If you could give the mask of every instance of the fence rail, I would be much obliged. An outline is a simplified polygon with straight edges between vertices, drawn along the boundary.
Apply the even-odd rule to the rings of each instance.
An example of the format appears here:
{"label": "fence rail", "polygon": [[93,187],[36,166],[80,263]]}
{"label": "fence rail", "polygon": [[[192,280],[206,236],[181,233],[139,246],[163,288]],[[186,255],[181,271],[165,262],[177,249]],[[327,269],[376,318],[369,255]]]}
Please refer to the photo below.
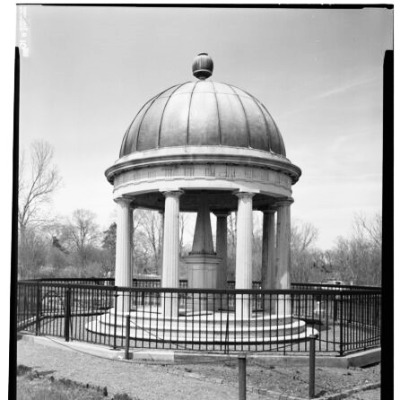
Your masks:
{"label": "fence rail", "polygon": [[[370,290],[375,291],[380,291],[382,287],[374,286],[369,286],[347,285],[342,285],[344,284],[338,285],[333,284],[317,283],[292,283],[292,289],[315,290],[323,289],[328,290],[341,290],[364,291]],[[253,286],[254,284],[257,282],[253,282]]]}
{"label": "fence rail", "polygon": [[[32,282],[55,283],[82,284],[99,285],[109,285],[114,286],[115,278],[38,278],[40,279],[24,280],[19,282]],[[380,291],[382,287],[376,286],[341,285],[321,283],[292,283],[291,285],[293,289],[314,290],[324,289],[333,290],[363,290],[361,291],[369,290]],[[132,279],[132,287],[151,288],[156,288],[161,287],[161,281],[159,277],[149,278],[137,277]],[[235,281],[229,279],[226,283],[226,289],[235,289]],[[261,281],[252,281],[252,289],[262,289]],[[180,288],[188,288],[188,281],[185,279],[180,279],[179,284]]]}
{"label": "fence rail", "polygon": [[[143,282],[132,288],[112,287],[113,281],[104,280],[75,283],[44,281],[18,282],[18,330],[24,330],[35,334],[63,337],[67,340],[76,340],[105,345],[115,348],[140,347],[214,351],[219,352],[252,351],[266,351],[282,353],[308,352],[308,343],[304,338],[314,329],[318,331],[318,338],[315,344],[317,353],[342,355],[352,352],[380,346],[381,322],[381,289],[373,288],[351,290],[342,286],[339,291],[334,288],[296,288],[289,290],[200,290],[184,288],[170,289],[155,287],[145,287]],[[130,312],[129,328],[125,316]]]}

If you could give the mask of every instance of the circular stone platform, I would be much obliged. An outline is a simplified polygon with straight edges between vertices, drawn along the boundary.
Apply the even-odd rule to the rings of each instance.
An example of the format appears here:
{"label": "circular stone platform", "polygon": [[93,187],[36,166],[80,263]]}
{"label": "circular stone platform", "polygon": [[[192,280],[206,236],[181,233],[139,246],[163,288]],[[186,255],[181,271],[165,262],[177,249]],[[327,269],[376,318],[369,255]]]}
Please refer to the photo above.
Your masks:
{"label": "circular stone platform", "polygon": [[[261,313],[253,313],[249,319],[242,320],[235,318],[235,314],[230,312],[186,313],[181,313],[177,318],[168,318],[150,307],[144,306],[130,312],[130,339],[151,342],[169,342],[179,344],[191,343],[213,345],[228,345],[243,344],[252,345],[282,343],[304,340],[318,332],[313,329],[307,328],[306,323],[289,315],[273,315]],[[116,314],[113,309],[109,312],[98,317],[86,325],[86,329],[92,333],[122,338],[126,338],[126,315]]]}

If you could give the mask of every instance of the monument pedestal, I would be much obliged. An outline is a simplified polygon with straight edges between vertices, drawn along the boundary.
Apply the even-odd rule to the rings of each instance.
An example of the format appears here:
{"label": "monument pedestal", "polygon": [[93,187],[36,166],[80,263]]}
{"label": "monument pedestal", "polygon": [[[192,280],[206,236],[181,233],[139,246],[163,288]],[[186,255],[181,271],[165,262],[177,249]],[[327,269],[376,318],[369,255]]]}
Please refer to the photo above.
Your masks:
{"label": "monument pedestal", "polygon": [[[185,258],[188,274],[188,287],[192,289],[217,289],[217,268],[221,261],[221,259],[214,255],[210,254],[191,254]],[[203,294],[199,293],[195,294],[193,298],[189,299],[187,304],[191,312],[200,313],[204,313],[215,310],[215,304],[221,302],[217,294]]]}

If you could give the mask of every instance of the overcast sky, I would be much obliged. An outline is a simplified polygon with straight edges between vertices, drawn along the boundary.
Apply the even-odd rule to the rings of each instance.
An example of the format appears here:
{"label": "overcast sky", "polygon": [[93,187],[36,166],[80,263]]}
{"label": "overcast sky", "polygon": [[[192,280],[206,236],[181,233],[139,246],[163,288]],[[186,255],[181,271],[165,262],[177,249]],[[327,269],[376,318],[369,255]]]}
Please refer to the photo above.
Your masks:
{"label": "overcast sky", "polygon": [[293,189],[292,219],[313,223],[319,230],[318,245],[324,249],[330,248],[338,235],[349,236],[355,213],[364,213],[367,217],[381,212],[382,181],[382,73],[384,50],[392,48],[392,12],[384,9],[340,10],[132,8],[26,6],[26,39],[17,35],[17,42],[24,39],[28,48],[21,60],[20,146],[27,148],[33,140],[44,139],[54,147],[54,158],[63,179],[63,185],[54,197],[51,211],[52,215],[69,216],[77,207],[93,210],[101,227],[107,227],[115,218],[112,186],[105,180],[104,171],[116,161],[124,133],[140,108],[147,100],[172,85],[195,79],[191,74],[192,60],[198,52],[208,52],[214,60],[213,80],[233,84],[251,93],[266,106],[279,127],[285,142],[287,157],[302,169],[303,175]]}

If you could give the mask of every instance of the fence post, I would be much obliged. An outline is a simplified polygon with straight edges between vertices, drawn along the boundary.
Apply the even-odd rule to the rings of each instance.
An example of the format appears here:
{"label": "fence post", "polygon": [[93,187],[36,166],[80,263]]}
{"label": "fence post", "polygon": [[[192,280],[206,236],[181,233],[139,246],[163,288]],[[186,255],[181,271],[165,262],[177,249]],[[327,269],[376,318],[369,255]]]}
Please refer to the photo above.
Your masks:
{"label": "fence post", "polygon": [[115,350],[117,347],[116,343],[117,335],[117,313],[118,293],[116,290],[114,293],[114,326],[113,345],[113,349]]}
{"label": "fence post", "polygon": [[71,289],[68,287],[66,290],[65,310],[64,321],[64,331],[65,341],[68,342],[70,338],[70,326],[71,306]]}
{"label": "fence post", "polygon": [[309,364],[309,398],[312,399],[315,397],[315,341],[317,337],[317,336],[313,335],[311,336],[310,337],[310,343]]}
{"label": "fence post", "polygon": [[130,345],[130,315],[129,313],[126,317],[126,327],[125,346],[125,359],[128,360],[130,359],[129,351]]}
{"label": "fence post", "polygon": [[340,327],[339,325],[340,331],[340,335],[339,354],[341,356],[343,356],[344,351],[343,348],[343,342],[344,338],[343,333],[344,335],[343,329],[344,329],[343,325],[344,321],[343,314],[343,294],[340,294],[340,299],[339,297],[340,305],[340,317],[339,321]]}
{"label": "fence post", "polygon": [[239,400],[246,400],[246,354],[243,354],[238,356],[239,372]]}
{"label": "fence post", "polygon": [[37,287],[36,294],[36,325],[35,336],[40,335],[40,324],[41,304],[41,290],[40,283],[37,283],[36,289]]}

